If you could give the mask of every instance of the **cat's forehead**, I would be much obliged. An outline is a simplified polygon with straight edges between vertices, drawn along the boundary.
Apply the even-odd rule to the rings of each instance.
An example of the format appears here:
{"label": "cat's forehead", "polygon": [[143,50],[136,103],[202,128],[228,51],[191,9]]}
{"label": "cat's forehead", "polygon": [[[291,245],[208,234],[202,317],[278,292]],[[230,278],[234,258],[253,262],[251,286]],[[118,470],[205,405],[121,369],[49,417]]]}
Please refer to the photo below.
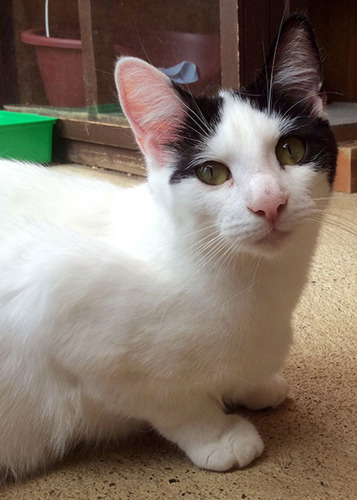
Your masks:
{"label": "cat's forehead", "polygon": [[222,103],[220,120],[216,127],[215,132],[211,137],[207,144],[210,154],[218,157],[222,159],[242,159],[264,153],[268,150],[274,148],[278,140],[288,129],[291,124],[289,120],[282,117],[274,113],[269,114],[263,110],[260,110],[248,96],[244,96],[230,92],[222,92],[221,97],[223,98]]}

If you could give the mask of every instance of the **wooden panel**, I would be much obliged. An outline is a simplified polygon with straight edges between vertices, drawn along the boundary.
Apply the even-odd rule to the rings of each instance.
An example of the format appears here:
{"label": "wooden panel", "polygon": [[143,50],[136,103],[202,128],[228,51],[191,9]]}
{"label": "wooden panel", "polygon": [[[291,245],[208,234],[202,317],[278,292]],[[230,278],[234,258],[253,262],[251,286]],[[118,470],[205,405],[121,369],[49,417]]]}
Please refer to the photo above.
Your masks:
{"label": "wooden panel", "polygon": [[331,127],[334,133],[336,139],[338,143],[346,141],[352,141],[357,139],[357,123],[351,123],[353,124],[348,124],[334,125]]}
{"label": "wooden panel", "polygon": [[240,70],[239,47],[239,31],[238,8],[238,0],[220,0],[220,32],[221,54],[221,85],[225,88],[233,88],[238,89],[240,86]]}
{"label": "wooden panel", "polygon": [[131,149],[138,150],[138,146],[135,140],[129,124],[123,118],[123,125],[118,125],[95,122],[91,121],[75,120],[65,120],[59,119],[57,126],[57,132],[61,137],[80,141],[98,144],[121,147]]}
{"label": "wooden panel", "polygon": [[14,40],[13,12],[12,1],[10,0],[1,0],[0,5],[0,108],[6,103],[18,101],[18,90],[17,77],[16,56]]}
{"label": "wooden panel", "polygon": [[[111,8],[112,16],[116,21],[116,26],[131,27],[137,30],[139,35],[142,30],[154,29],[186,32],[209,33],[217,33],[219,29],[218,23],[219,13],[218,0],[129,0],[111,0]],[[94,0],[99,11],[103,0],[99,1]]]}
{"label": "wooden panel", "polygon": [[240,11],[239,15],[241,31],[240,36],[240,53],[241,65],[240,72],[242,85],[246,85],[252,83],[255,78],[257,70],[262,69],[264,58],[264,53],[267,53],[270,43],[268,39],[269,35],[269,0],[243,0],[239,3],[240,7]]}
{"label": "wooden panel", "polygon": [[288,16],[291,9],[289,0],[236,0],[239,5],[239,25],[240,29],[239,44],[240,74],[241,84],[244,86],[253,82],[256,77],[258,72],[263,68],[264,60],[278,31],[280,25],[284,17]]}
{"label": "wooden panel", "polygon": [[68,140],[61,140],[57,142],[54,154],[54,160],[62,162],[72,162],[114,170],[142,176],[146,176],[145,163],[141,153],[115,147]]}
{"label": "wooden panel", "polygon": [[337,2],[333,0],[310,0],[308,6],[308,13],[315,30],[322,52],[324,67],[324,88],[328,93],[329,100],[350,101],[357,101],[357,8],[356,0],[340,0]]}
{"label": "wooden panel", "polygon": [[98,93],[96,71],[96,64],[95,60],[93,40],[92,17],[91,0],[78,0],[78,8],[80,28],[82,46],[83,68],[83,80],[85,89],[86,101],[86,106],[91,108],[92,112],[96,114],[98,101]]}
{"label": "wooden panel", "polygon": [[92,30],[90,34],[92,41],[94,64],[94,70],[96,74],[98,104],[105,104],[117,101],[117,94],[114,82],[114,67],[116,57],[114,51],[114,33],[117,28],[113,23],[117,23],[117,19],[113,14],[114,5],[118,2],[114,0],[101,0],[101,3],[94,0],[79,0],[91,3],[92,16],[91,20],[92,26]]}
{"label": "wooden panel", "polygon": [[339,149],[339,154],[338,158],[335,182],[333,187],[335,191],[340,191],[348,193],[352,193],[357,192],[357,141],[350,143],[340,144]]}

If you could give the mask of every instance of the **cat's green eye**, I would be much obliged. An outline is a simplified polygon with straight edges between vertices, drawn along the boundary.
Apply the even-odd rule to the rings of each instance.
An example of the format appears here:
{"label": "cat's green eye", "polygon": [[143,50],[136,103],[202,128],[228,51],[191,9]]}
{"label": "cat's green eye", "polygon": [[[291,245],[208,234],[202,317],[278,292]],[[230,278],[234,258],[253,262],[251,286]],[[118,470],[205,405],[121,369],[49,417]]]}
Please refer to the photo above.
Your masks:
{"label": "cat's green eye", "polygon": [[230,178],[230,171],[227,166],[219,162],[213,161],[208,161],[196,168],[196,174],[199,179],[203,182],[210,185],[218,185],[222,184]]}
{"label": "cat's green eye", "polygon": [[304,143],[301,139],[292,136],[281,139],[278,143],[275,150],[276,156],[278,160],[281,165],[295,165],[299,163],[303,158],[305,154],[306,148]]}

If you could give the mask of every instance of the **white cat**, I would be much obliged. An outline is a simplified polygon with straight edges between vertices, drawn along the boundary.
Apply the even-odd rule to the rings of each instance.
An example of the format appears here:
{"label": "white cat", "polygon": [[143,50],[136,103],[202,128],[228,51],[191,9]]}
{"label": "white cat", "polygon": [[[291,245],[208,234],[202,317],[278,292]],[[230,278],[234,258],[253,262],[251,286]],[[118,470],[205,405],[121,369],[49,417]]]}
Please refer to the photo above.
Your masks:
{"label": "white cat", "polygon": [[291,315],[303,287],[319,228],[313,217],[325,204],[334,175],[337,148],[323,110],[319,56],[309,23],[298,15],[284,23],[279,40],[268,57],[265,70],[247,91],[222,91],[218,97],[194,99],[152,66],[135,58],[121,58],[116,67],[116,80],[122,106],[148,163],[148,183],[132,189],[122,189],[101,181],[67,176],[47,168],[4,160],[0,161],[0,467],[4,476],[11,474],[16,478],[36,471],[58,459],[76,443],[124,436],[148,424],[181,448],[198,467],[220,471],[246,466],[263,452],[263,442],[252,424],[226,409],[240,404],[252,409],[278,406],[285,398],[289,387],[279,372],[292,340]]}

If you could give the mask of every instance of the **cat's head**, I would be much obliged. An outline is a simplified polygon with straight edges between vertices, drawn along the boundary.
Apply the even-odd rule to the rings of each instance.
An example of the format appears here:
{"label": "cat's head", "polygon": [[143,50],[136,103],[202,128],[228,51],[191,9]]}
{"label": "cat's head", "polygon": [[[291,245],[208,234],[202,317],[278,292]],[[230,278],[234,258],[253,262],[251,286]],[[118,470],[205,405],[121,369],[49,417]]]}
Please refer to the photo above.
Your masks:
{"label": "cat's head", "polygon": [[251,86],[240,91],[224,90],[217,96],[195,98],[173,83],[161,72],[147,63],[135,58],[121,58],[117,64],[116,79],[121,104],[147,162],[149,182],[154,195],[163,208],[174,217],[178,225],[187,225],[197,229],[213,226],[228,245],[256,254],[268,255],[283,247],[299,226],[312,217],[317,199],[328,196],[334,177],[337,151],[334,138],[325,115],[324,100],[320,94],[321,82],[321,67],[318,49],[309,22],[302,16],[293,16],[284,23],[259,76]]}

